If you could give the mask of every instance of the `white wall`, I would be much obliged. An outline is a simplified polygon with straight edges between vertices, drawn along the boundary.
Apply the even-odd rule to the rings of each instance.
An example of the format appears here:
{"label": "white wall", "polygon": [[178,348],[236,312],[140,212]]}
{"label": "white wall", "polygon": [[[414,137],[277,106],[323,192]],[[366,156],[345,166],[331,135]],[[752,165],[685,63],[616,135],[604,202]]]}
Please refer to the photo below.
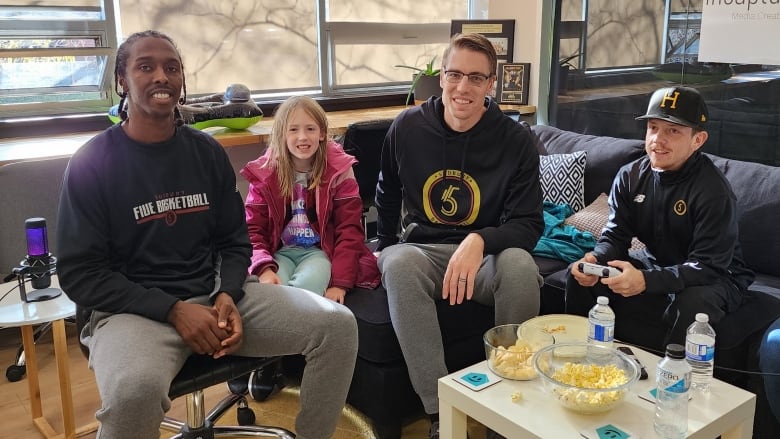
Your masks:
{"label": "white wall", "polygon": [[[552,24],[552,0],[489,0],[488,19],[515,19],[515,35],[513,59],[516,62],[531,62],[531,68],[529,98],[529,105],[537,105],[537,119],[541,122],[545,119],[549,86],[549,65],[551,46],[549,29]],[[549,36],[542,38],[545,33]],[[543,82],[540,78],[544,78]]]}
{"label": "white wall", "polygon": [[535,84],[537,80],[539,61],[540,33],[540,25],[537,14],[541,0],[490,0],[489,9],[489,19],[515,19],[514,53],[513,58],[515,62],[530,62],[532,66],[531,83]]}

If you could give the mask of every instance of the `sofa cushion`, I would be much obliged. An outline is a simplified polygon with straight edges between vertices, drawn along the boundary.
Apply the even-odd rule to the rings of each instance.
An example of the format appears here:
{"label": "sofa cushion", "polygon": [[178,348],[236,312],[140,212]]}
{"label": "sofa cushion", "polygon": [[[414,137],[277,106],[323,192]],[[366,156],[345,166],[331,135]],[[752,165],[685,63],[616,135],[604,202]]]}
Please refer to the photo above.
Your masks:
{"label": "sofa cushion", "polygon": [[570,154],[553,154],[540,156],[540,163],[539,167],[540,179],[544,201],[560,204],[567,204],[575,212],[584,208],[584,178],[586,163],[586,152],[578,151]]}
{"label": "sofa cushion", "polygon": [[739,229],[741,246],[746,264],[756,272],[780,276],[780,263],[777,258],[780,253],[780,233],[775,233],[778,229],[778,212],[780,212],[780,168],[761,164],[727,159],[717,156],[709,155],[713,162],[724,174],[729,181],[737,198],[739,212]]}
{"label": "sofa cushion", "polygon": [[[565,219],[564,223],[572,226],[581,231],[589,231],[598,240],[609,218],[608,194],[602,193],[599,197],[582,210],[573,214]],[[644,244],[640,242],[637,238],[633,238],[630,250],[636,250],[645,248]]]}
{"label": "sofa cushion", "polygon": [[345,297],[345,304],[355,315],[358,327],[358,356],[373,363],[389,363],[403,361],[403,357],[400,346],[393,329],[390,318],[386,290],[381,285],[374,290],[359,288],[352,288]]}
{"label": "sofa cushion", "polygon": [[532,127],[532,131],[537,139],[544,147],[549,154],[567,154],[576,151],[587,151],[587,158],[584,183],[584,201],[586,205],[594,201],[601,192],[610,193],[612,182],[620,167],[644,155],[644,140],[623,139],[603,136],[585,135],[558,129],[550,126],[537,125]]}
{"label": "sofa cushion", "polygon": [[771,295],[780,300],[780,277],[757,273],[754,282],[750,285],[749,290],[755,292],[760,292]]}
{"label": "sofa cushion", "polygon": [[[403,361],[403,356],[391,322],[386,289],[381,285],[375,289],[353,288],[345,297],[345,304],[355,315],[358,328],[358,357],[374,363],[384,364]],[[492,307],[480,304],[473,301],[465,301],[461,305],[451,306],[448,301],[436,300],[436,308],[444,345],[447,364],[457,364],[459,369],[484,358],[484,348],[480,340],[484,332],[494,325],[494,311]],[[457,363],[461,359],[466,359],[471,363],[465,364]]]}
{"label": "sofa cushion", "polygon": [[535,262],[539,269],[539,274],[545,278],[550,275],[567,267],[568,263],[562,260],[558,259],[549,258],[541,256],[534,255],[533,258]]}

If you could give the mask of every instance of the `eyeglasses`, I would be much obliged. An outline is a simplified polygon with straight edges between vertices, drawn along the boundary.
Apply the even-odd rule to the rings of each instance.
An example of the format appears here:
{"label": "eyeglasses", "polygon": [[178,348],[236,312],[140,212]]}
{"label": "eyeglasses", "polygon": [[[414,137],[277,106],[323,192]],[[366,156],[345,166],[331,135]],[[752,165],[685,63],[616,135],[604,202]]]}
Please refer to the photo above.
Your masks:
{"label": "eyeglasses", "polygon": [[483,85],[493,75],[487,75],[479,73],[474,73],[466,74],[462,72],[453,70],[445,70],[444,75],[447,82],[452,83],[460,83],[463,77],[467,77],[470,85],[479,86]]}

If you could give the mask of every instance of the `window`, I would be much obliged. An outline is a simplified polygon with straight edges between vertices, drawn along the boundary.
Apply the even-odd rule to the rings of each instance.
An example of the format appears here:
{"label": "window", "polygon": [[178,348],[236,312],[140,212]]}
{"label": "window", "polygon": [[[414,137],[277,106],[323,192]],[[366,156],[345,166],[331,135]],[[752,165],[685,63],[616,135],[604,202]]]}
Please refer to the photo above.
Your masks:
{"label": "window", "polygon": [[300,93],[335,95],[384,93],[391,89],[405,90],[411,80],[408,70],[393,67],[398,64],[422,66],[435,56],[439,57],[449,38],[450,19],[470,17],[470,7],[476,11],[486,6],[485,0],[401,0],[390,3],[380,0],[191,0],[17,0],[0,7],[0,117],[81,112],[103,112],[118,101],[113,89],[113,57],[118,41],[133,33],[151,28],[169,34],[179,47],[184,62],[188,95],[193,96],[222,92],[230,82],[246,84],[259,98]]}
{"label": "window", "polygon": [[103,111],[111,104],[112,70],[111,57],[116,40],[115,36],[112,3],[98,0],[76,0],[50,1],[25,1],[5,2],[0,8],[0,114],[18,116],[71,113],[75,111]]}
{"label": "window", "polygon": [[122,39],[133,33],[151,28],[166,33],[176,42],[183,58],[188,95],[193,95],[223,92],[229,83],[242,83],[255,92],[264,93],[282,91],[319,89],[318,36],[318,2],[314,0],[196,0],[184,2],[176,0],[119,0]]}
{"label": "window", "polygon": [[[589,134],[631,138],[644,138],[646,124],[633,118],[645,113],[650,94],[658,88],[676,85],[696,87],[707,102],[709,113],[707,128],[709,137],[702,151],[729,158],[780,165],[780,148],[777,141],[780,131],[780,66],[699,61],[699,41],[704,0],[557,0],[553,45],[561,67],[553,70],[558,80],[551,89],[548,119],[551,124],[567,130]],[[769,51],[772,43],[762,42],[764,48]]]}
{"label": "window", "polygon": [[381,1],[367,2],[360,0],[329,0],[327,21],[325,32],[329,60],[328,85],[335,90],[387,83],[397,83],[411,81],[410,70],[395,68],[395,64],[423,67],[435,57],[437,64],[441,62],[440,57],[449,39],[451,19],[468,17],[469,2],[465,0],[447,2],[424,0],[406,0],[394,2],[394,7],[381,6]]}

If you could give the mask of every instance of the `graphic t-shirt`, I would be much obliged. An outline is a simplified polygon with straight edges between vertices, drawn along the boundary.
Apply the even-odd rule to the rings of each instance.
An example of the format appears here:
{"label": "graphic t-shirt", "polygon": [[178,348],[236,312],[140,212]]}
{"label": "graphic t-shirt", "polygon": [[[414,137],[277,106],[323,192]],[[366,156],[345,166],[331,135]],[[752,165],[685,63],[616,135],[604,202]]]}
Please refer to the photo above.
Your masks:
{"label": "graphic t-shirt", "polygon": [[296,247],[308,248],[320,244],[320,237],[310,224],[306,211],[308,173],[302,173],[296,172],[296,178],[293,188],[293,192],[291,206],[292,217],[285,227],[281,237],[283,245],[289,247],[295,246]]}

